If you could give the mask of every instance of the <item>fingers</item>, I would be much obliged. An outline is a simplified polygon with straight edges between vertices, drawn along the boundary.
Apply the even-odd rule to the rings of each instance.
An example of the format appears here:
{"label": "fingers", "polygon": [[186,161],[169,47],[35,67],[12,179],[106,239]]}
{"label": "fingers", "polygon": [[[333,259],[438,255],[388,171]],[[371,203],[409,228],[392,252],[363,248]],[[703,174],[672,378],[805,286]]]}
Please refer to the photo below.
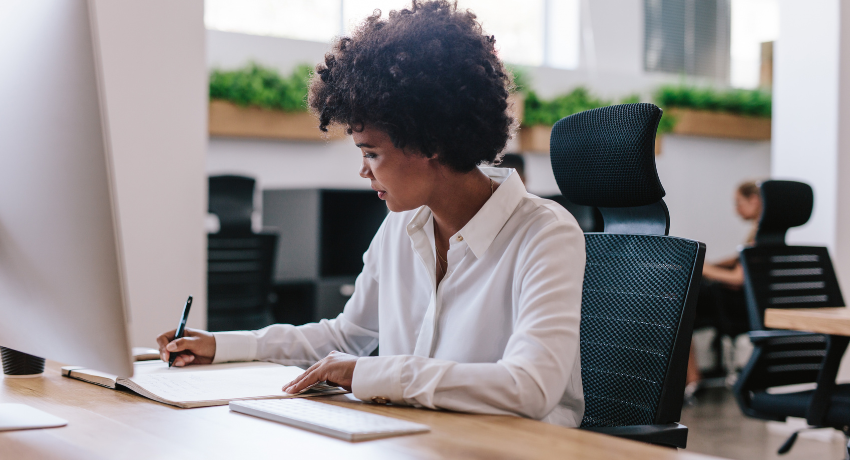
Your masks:
{"label": "fingers", "polygon": [[167,344],[166,350],[170,352],[192,351],[197,342],[197,339],[184,337],[179,339],[174,340]]}
{"label": "fingers", "polygon": [[296,390],[305,379],[306,379],[324,363],[324,359],[317,362],[309,368],[303,373],[298,377],[292,381],[283,386],[283,390],[284,392],[292,394],[296,393],[301,390]]}
{"label": "fingers", "polygon": [[315,384],[323,380],[320,377],[320,372],[316,370],[312,371],[306,372],[283,389],[284,392],[290,394],[297,394]]}
{"label": "fingers", "polygon": [[168,361],[169,354],[165,349],[167,345],[173,338],[176,332],[176,329],[165,332],[156,338],[161,358],[164,361]]}
{"label": "fingers", "polygon": [[325,381],[332,382],[337,385],[350,389],[351,383],[351,378],[357,359],[356,357],[335,351],[333,351],[323,359],[317,362],[296,379],[284,386],[283,391],[290,394],[296,394],[309,388],[317,383]]}
{"label": "fingers", "polygon": [[191,354],[180,354],[175,358],[174,365],[176,367],[182,367],[190,364],[195,361],[195,356]]}
{"label": "fingers", "polygon": [[172,340],[176,332],[176,330],[171,330],[159,335],[156,339],[157,343],[160,347],[164,347],[166,344]]}

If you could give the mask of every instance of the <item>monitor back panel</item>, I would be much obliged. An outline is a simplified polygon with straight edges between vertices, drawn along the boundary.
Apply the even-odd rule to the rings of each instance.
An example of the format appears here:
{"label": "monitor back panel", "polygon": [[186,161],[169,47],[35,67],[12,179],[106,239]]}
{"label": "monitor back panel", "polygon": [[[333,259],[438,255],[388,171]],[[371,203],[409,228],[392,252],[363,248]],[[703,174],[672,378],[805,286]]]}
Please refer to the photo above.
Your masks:
{"label": "monitor back panel", "polygon": [[86,366],[121,375],[131,375],[132,369],[126,327],[123,274],[112,194],[112,175],[99,94],[97,54],[90,18],[89,3],[85,0],[14,0],[0,4],[0,89],[0,226],[0,345],[65,363]]}

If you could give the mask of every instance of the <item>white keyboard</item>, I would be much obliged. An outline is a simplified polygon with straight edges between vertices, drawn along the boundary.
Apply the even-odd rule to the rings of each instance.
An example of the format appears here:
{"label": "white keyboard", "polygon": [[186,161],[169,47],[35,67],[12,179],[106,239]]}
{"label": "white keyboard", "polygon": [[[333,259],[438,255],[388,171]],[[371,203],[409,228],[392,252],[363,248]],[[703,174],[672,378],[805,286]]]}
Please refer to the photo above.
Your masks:
{"label": "white keyboard", "polygon": [[322,403],[301,398],[291,399],[234,401],[229,403],[230,410],[270,420],[349,441],[357,441],[425,432],[430,430],[429,426],[352,409]]}

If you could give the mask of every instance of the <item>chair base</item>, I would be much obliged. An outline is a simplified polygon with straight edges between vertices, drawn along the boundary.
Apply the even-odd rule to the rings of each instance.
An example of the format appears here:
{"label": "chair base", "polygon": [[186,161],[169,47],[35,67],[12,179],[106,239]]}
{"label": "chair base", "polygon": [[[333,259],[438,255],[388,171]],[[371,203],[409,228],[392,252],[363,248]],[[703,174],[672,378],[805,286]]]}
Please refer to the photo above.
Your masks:
{"label": "chair base", "polygon": [[678,423],[671,423],[669,424],[647,425],[621,426],[619,427],[587,427],[581,429],[623,438],[633,440],[664,446],[684,449],[687,443],[688,427]]}

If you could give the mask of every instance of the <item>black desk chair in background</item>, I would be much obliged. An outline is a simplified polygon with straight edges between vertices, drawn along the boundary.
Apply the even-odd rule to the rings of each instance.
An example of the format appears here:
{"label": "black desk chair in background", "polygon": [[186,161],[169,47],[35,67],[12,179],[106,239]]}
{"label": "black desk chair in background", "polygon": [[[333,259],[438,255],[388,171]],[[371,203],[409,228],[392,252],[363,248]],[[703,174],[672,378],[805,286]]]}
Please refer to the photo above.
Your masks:
{"label": "black desk chair in background", "polygon": [[209,212],[219,217],[220,229],[218,233],[208,235],[208,331],[259,329],[273,323],[271,299],[272,291],[272,280],[278,235],[274,233],[253,234],[251,223],[255,183],[255,179],[239,176],[211,176],[209,180]]}
{"label": "black desk chair in background", "polygon": [[687,427],[679,424],[696,301],[706,246],[696,241],[667,236],[669,229],[669,215],[662,198],[665,194],[656,171],[654,153],[655,135],[662,111],[654,105],[642,103],[606,107],[583,112],[560,120],[553,128],[550,147],[553,170],[563,195],[573,203],[597,207],[603,217],[603,233],[585,233],[587,257],[582,299],[581,340],[582,379],[586,406],[581,428],[645,442],[683,448],[687,441]]}
{"label": "black desk chair in background", "polygon": [[209,187],[208,212],[214,214],[218,217],[220,225],[219,234],[248,234],[252,233],[251,223],[254,206],[255,179],[249,177],[233,175],[209,176]]}
{"label": "black desk chair in background", "polygon": [[[813,208],[813,193],[810,186],[801,182],[769,180],[760,184],[763,206],[754,246],[741,249],[741,260],[744,271],[747,307],[753,329],[750,335],[754,350],[734,389],[737,400],[744,414],[759,419],[783,421],[789,416],[805,418],[811,427],[832,427],[850,434],[850,385],[836,385],[835,381],[839,365],[850,338],[783,330],[764,330],[764,312],[765,308],[799,308],[836,307],[845,305],[830,257],[826,247],[788,246],[785,241],[786,230],[807,223]],[[769,392],[770,388],[795,384],[817,384],[813,390],[777,394]],[[796,439],[796,433],[780,448],[780,454],[789,451]]]}

